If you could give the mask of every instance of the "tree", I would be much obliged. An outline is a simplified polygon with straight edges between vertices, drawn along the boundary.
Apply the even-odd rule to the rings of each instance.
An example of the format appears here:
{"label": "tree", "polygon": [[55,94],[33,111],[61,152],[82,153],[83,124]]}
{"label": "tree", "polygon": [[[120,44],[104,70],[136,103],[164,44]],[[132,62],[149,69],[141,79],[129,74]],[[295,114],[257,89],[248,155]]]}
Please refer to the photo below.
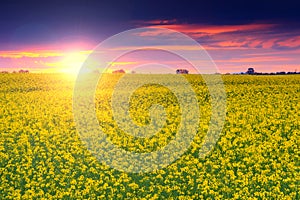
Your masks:
{"label": "tree", "polygon": [[246,73],[247,74],[254,74],[255,72],[254,68],[248,68],[248,69]]}

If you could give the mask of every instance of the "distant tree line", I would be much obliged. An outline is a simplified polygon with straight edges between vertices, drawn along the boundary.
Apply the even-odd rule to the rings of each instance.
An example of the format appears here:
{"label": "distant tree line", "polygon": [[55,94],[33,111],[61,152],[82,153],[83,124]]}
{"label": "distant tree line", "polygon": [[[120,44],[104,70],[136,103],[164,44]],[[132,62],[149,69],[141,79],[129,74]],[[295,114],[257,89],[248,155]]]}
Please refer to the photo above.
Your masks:
{"label": "distant tree line", "polygon": [[[247,68],[249,69],[245,72],[235,73],[232,74],[239,74],[258,75],[278,75],[295,74],[300,74],[300,72],[294,71],[296,72],[287,72],[283,71],[277,72],[272,72],[266,73],[268,72],[257,72],[253,69],[255,68]],[[187,74],[190,72],[186,69],[177,69],[176,72],[176,74]],[[126,73],[125,70],[121,69],[119,69],[114,71],[111,73],[118,74],[122,74]],[[25,74],[29,73],[29,70],[24,70],[22,69],[18,71],[13,71],[12,73],[18,73]],[[5,74],[7,74],[11,72],[7,71],[3,70],[5,71],[0,71],[0,73]],[[137,72],[133,71],[130,73],[134,74]],[[98,71],[94,71],[94,73],[99,73]],[[232,73],[226,73],[226,75],[228,75]],[[215,74],[219,74],[221,73],[217,73]]]}
{"label": "distant tree line", "polygon": [[[14,71],[11,73],[23,73],[21,74],[25,73],[25,74],[29,73],[29,70],[24,70],[22,69],[18,71]],[[6,74],[10,72],[7,71],[1,71],[0,73]]]}
{"label": "distant tree line", "polygon": [[[237,73],[234,74],[239,74],[254,75],[279,75],[294,74],[300,74],[300,72],[287,72],[283,71],[277,72],[257,72],[253,69],[255,68],[247,68],[249,69],[245,72]],[[231,73],[227,73],[225,74],[229,74]]]}
{"label": "distant tree line", "polygon": [[265,73],[259,72],[255,72],[254,68],[248,68],[248,69],[245,74],[261,75],[278,75],[293,74],[300,74],[300,73],[295,72],[297,71],[293,72],[287,72],[283,71],[277,72]]}

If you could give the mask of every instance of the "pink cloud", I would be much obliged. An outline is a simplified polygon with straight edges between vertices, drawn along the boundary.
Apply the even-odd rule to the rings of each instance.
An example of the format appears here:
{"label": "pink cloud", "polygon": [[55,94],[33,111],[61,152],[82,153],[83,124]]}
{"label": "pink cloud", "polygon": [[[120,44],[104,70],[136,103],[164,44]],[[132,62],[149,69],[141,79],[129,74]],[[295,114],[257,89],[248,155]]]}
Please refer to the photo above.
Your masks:
{"label": "pink cloud", "polygon": [[147,27],[162,28],[166,28],[171,29],[188,34],[190,34],[196,36],[200,34],[201,35],[211,35],[223,33],[228,33],[232,32],[245,31],[266,30],[272,28],[276,26],[276,24],[256,24],[236,25],[208,25],[202,24],[204,25],[194,24],[177,24],[157,23],[157,22],[151,25]]}
{"label": "pink cloud", "polygon": [[291,58],[284,57],[272,56],[259,56],[261,57],[257,57],[239,58],[235,58],[223,60],[218,60],[215,62],[223,62],[240,63],[246,63],[269,62],[287,61],[291,61],[295,59]]}
{"label": "pink cloud", "polygon": [[285,47],[289,47],[293,48],[296,47],[300,47],[300,36],[293,36],[295,37],[288,38],[284,40],[278,42],[277,44],[279,44],[281,46]]}

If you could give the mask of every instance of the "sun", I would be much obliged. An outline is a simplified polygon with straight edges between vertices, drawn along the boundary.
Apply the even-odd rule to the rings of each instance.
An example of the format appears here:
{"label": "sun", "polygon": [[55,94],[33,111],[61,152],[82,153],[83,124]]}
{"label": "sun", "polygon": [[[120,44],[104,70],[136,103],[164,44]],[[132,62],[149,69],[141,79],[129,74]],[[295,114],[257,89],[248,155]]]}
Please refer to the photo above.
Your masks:
{"label": "sun", "polygon": [[64,57],[61,61],[61,67],[62,65],[60,72],[70,74],[77,74],[85,61],[86,60],[89,53],[86,51],[70,51],[72,52],[67,52]]}

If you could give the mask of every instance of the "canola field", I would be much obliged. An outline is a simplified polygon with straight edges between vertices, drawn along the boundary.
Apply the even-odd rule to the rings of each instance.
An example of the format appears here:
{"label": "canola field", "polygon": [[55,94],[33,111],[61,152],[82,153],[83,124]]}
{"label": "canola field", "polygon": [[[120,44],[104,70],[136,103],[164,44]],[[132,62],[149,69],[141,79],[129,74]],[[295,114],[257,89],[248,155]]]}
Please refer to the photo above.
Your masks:
{"label": "canola field", "polygon": [[[222,75],[226,92],[226,117],[223,129],[215,146],[205,158],[199,157],[202,141],[208,129],[211,111],[210,93],[200,75],[184,75],[195,92],[201,113],[197,133],[191,145],[181,157],[166,167],[148,173],[126,173],[110,167],[98,161],[83,143],[76,129],[72,107],[74,79],[62,74],[0,74],[0,199],[165,199],[300,199],[300,95],[300,75],[270,76]],[[116,83],[122,75],[106,75],[99,84],[95,96],[95,106],[99,125],[113,143],[127,151],[134,151],[138,153],[155,151],[168,144],[175,137],[180,121],[180,107],[176,98],[169,89],[156,84],[149,84],[137,89],[130,99],[130,116],[137,125],[146,125],[150,123],[149,107],[154,104],[162,105],[166,112],[166,121],[164,127],[156,134],[149,138],[137,138],[127,134],[115,122],[111,105],[111,97]],[[132,74],[131,81],[136,82],[153,76],[176,85],[172,75],[144,75]]]}

